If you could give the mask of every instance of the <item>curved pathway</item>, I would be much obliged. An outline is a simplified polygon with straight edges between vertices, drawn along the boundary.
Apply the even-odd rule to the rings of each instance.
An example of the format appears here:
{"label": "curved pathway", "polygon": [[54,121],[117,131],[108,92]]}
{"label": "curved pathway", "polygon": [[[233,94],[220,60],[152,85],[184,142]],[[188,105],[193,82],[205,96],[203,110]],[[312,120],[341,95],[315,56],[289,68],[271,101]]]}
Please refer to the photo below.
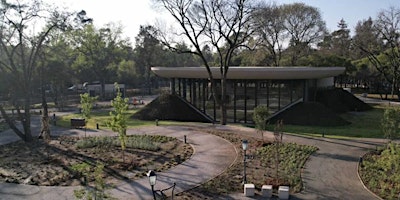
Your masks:
{"label": "curved pathway", "polygon": [[[371,150],[376,148],[376,145],[382,145],[385,141],[381,139],[336,139],[300,136],[289,134],[284,134],[283,142],[295,142],[295,143],[315,146],[320,149],[311,155],[306,163],[302,174],[302,178],[304,183],[304,190],[300,193],[291,195],[291,199],[341,199],[345,200],[364,199],[373,200],[378,198],[365,189],[358,177],[357,172],[359,157]],[[234,126],[228,126],[223,129],[234,130],[239,133],[244,134],[250,137],[260,137],[253,129]],[[234,194],[229,196],[235,199],[251,199],[243,197],[243,194]],[[265,132],[264,137],[273,140],[273,132]]]}
{"label": "curved pathway", "polygon": [[[360,156],[384,143],[384,140],[376,139],[345,139],[347,140],[298,136],[284,133],[284,142],[293,142],[316,146],[320,149],[311,156],[305,166],[303,173],[304,189],[301,193],[292,195],[290,199],[378,199],[373,195],[364,188],[357,175],[357,167]],[[195,150],[194,155],[188,160],[180,165],[165,172],[158,174],[156,189],[162,189],[170,186],[173,182],[177,183],[176,192],[180,192],[196,186],[212,178],[221,173],[235,161],[237,154],[232,144],[219,137],[193,130],[187,127],[177,126],[152,126],[129,130],[128,134],[156,134],[172,136],[183,140],[183,136],[187,135],[187,140]],[[77,187],[41,187],[26,185],[7,184],[3,183],[0,186],[0,199],[73,199],[73,191]],[[120,199],[152,199],[147,177],[136,181],[119,183],[116,188],[111,190],[112,195]],[[260,137],[253,129],[236,126],[216,126],[205,124],[200,126],[225,130],[230,130],[238,134],[242,134],[247,137]],[[53,134],[83,135],[85,131],[77,130],[68,130],[53,127]],[[13,133],[7,131],[0,134],[0,144],[4,144],[4,141],[14,141],[18,139]],[[240,193],[222,197],[220,199],[247,199]],[[108,131],[88,131],[87,135],[115,134]],[[273,133],[265,133],[264,138],[273,138]]]}
{"label": "curved pathway", "polygon": [[[179,165],[165,172],[157,173],[157,182],[155,189],[163,189],[169,187],[175,182],[176,184],[175,193],[184,191],[192,188],[220,174],[234,162],[237,156],[235,147],[229,142],[219,137],[201,132],[190,130],[189,128],[178,126],[155,126],[128,130],[128,134],[154,134],[165,135],[178,138],[183,140],[185,134],[187,137],[187,141],[194,149],[194,153],[191,158]],[[39,199],[74,199],[73,191],[79,187],[45,187],[5,183],[0,183],[0,199]],[[114,197],[121,199],[152,199],[150,187],[147,176],[141,179],[129,182],[123,182],[115,183],[116,187],[108,191]],[[70,130],[53,127],[52,135],[78,135],[82,136],[86,133],[81,130]],[[0,144],[4,144],[8,141],[12,142],[16,140],[13,135],[16,135],[10,131],[1,132],[0,139]],[[87,131],[86,135],[109,135],[114,133],[107,131]]]}

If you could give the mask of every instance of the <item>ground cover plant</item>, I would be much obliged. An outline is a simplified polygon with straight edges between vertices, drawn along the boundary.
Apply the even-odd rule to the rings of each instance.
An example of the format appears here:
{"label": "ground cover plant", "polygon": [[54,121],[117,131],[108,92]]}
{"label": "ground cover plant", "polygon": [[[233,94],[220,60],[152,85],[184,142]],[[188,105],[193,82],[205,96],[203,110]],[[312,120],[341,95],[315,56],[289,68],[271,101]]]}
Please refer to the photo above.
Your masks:
{"label": "ground cover plant", "polygon": [[[123,161],[122,152],[119,142],[118,137],[87,137],[81,138],[69,136],[55,137],[48,143],[42,141],[38,141],[28,144],[22,141],[19,141],[0,146],[0,182],[4,182],[48,186],[66,186],[85,185],[85,181],[94,182],[95,178],[84,181],[85,174],[76,170],[76,166],[84,163],[95,170],[98,162],[104,163],[104,172],[103,177],[107,184],[111,184],[118,180],[130,180],[139,178],[144,176],[149,169],[153,169],[157,171],[164,171],[180,163],[192,156],[193,150],[190,146],[174,138],[163,136],[135,135],[133,136],[127,136],[127,144],[125,153],[126,161]],[[180,159],[176,161],[176,155],[180,155]]]}
{"label": "ground cover plant", "polygon": [[246,165],[247,179],[249,183],[255,183],[256,189],[260,190],[262,185],[266,184],[270,184],[274,185],[274,189],[277,189],[277,184],[286,185],[291,185],[291,192],[298,192],[302,189],[301,170],[310,155],[318,149],[316,147],[301,145],[290,143],[282,143],[280,150],[280,179],[277,181],[273,175],[275,168],[275,164],[272,157],[275,150],[273,141],[264,141],[260,138],[257,138],[258,134],[254,131],[254,137],[249,137],[248,132],[244,134],[236,132],[213,130],[202,128],[195,129],[219,136],[233,143],[238,150],[238,159],[223,173],[211,180],[191,190],[178,194],[177,199],[211,199],[216,196],[220,197],[230,193],[243,193],[243,187],[242,183],[243,179],[243,154],[241,144],[241,140],[246,139],[249,143],[249,149],[247,153],[249,159]]}
{"label": "ground cover plant", "polygon": [[359,167],[359,173],[362,180],[367,187],[373,192],[379,196],[384,199],[397,199],[400,192],[400,144],[390,143],[387,146],[377,150],[378,151],[371,152],[363,156],[363,160]]}
{"label": "ground cover plant", "polygon": [[[96,124],[98,124],[100,129],[108,129],[107,123],[111,120],[111,118],[109,114],[109,111],[95,111],[91,113],[91,119],[87,124],[87,129],[97,129]],[[70,115],[60,116],[57,120],[57,125],[62,127],[69,128],[71,127],[70,122],[71,119],[76,118],[82,118],[81,114],[68,114]],[[130,120],[129,120],[127,120],[127,127],[134,127],[148,125],[154,125],[155,121]],[[134,110],[132,109],[127,111],[124,115],[126,115],[127,119],[131,119],[129,118],[138,110]],[[159,123],[164,125],[166,124],[170,124],[166,121],[161,121]]]}

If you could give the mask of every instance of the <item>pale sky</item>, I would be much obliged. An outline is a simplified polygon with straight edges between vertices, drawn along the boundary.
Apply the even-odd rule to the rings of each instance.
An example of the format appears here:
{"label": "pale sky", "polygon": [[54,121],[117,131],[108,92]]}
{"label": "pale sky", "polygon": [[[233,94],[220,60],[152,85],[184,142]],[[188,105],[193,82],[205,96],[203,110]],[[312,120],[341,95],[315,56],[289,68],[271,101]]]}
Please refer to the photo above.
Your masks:
{"label": "pale sky", "polygon": [[[46,2],[53,3],[60,6],[66,6],[73,10],[85,10],[88,16],[94,19],[94,22],[97,27],[101,27],[105,24],[111,22],[121,23],[124,28],[124,35],[130,38],[133,44],[136,35],[138,34],[140,25],[154,25],[157,19],[165,19],[169,18],[169,14],[154,10],[151,5],[151,0],[130,0],[132,1],[124,0],[45,0]],[[301,2],[319,8],[328,28],[330,32],[337,29],[337,23],[343,18],[348,24],[348,28],[353,32],[356,25],[359,20],[367,19],[370,15],[374,19],[381,9],[387,9],[391,6],[400,7],[400,0],[274,0],[279,4]],[[270,0],[265,0],[270,2]]]}

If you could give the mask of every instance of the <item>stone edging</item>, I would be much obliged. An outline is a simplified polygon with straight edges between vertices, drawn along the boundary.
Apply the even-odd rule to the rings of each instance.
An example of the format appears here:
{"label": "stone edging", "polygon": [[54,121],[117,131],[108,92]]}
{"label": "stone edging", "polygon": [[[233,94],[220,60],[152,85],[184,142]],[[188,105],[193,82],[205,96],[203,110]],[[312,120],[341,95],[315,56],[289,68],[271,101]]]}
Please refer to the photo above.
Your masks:
{"label": "stone edging", "polygon": [[[359,173],[360,166],[360,162],[358,162],[357,167],[357,176],[359,179],[359,180],[364,188],[366,190],[371,194],[377,198],[377,199],[382,200],[383,200],[383,199],[373,192],[367,187],[366,186],[361,178],[360,174]],[[370,152],[368,152],[362,155],[362,159],[364,156],[365,155],[368,153]]]}

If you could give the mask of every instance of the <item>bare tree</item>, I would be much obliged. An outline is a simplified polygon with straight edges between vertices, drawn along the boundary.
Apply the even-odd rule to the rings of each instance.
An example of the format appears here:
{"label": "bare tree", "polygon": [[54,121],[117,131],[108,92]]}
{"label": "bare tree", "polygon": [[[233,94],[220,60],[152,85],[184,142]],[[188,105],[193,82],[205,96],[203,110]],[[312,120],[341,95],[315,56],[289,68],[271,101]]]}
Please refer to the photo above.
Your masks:
{"label": "bare tree", "polygon": [[391,94],[394,95],[394,93],[399,93],[400,63],[400,53],[399,49],[400,45],[400,8],[391,7],[391,8],[381,11],[373,22],[373,28],[375,33],[378,40],[378,44],[382,44],[383,45],[378,45],[371,48],[363,44],[355,43],[362,51],[366,53],[369,60],[373,65],[391,86]]}
{"label": "bare tree", "polygon": [[254,24],[257,28],[255,34],[259,41],[258,44],[269,54],[273,61],[273,66],[279,66],[282,55],[283,45],[286,38],[288,34],[284,26],[284,14],[282,11],[282,7],[275,5],[262,5],[255,13]]}
{"label": "bare tree", "polygon": [[[51,31],[57,28],[65,28],[65,24],[69,16],[69,13],[61,13],[50,7],[38,0],[30,1],[25,1],[21,0],[10,3],[4,0],[0,4],[1,13],[0,14],[0,54],[5,58],[0,60],[0,71],[9,73],[12,77],[12,81],[9,85],[11,91],[11,99],[13,107],[17,112],[23,126],[23,130],[19,129],[0,103],[0,110],[2,115],[12,130],[23,140],[27,142],[32,141],[30,108],[31,104],[32,86],[32,81],[42,47]],[[39,32],[35,31],[33,26],[40,21],[46,23],[45,27]]]}
{"label": "bare tree", "polygon": [[[252,8],[249,0],[153,0],[164,7],[178,24],[180,29],[173,34],[179,37],[184,36],[192,46],[191,50],[179,53],[190,53],[199,56],[203,63],[208,73],[213,93],[214,98],[220,107],[221,115],[220,123],[225,125],[227,120],[226,99],[226,84],[229,68],[234,51],[243,45],[250,36],[252,32],[250,24]],[[206,54],[203,50],[205,45],[208,45],[216,54],[220,74],[212,74],[211,69]],[[165,32],[159,32],[160,41],[173,50],[177,50],[174,46],[179,43],[168,37]],[[220,88],[216,87],[215,79],[220,79]]]}
{"label": "bare tree", "polygon": [[321,15],[318,9],[314,7],[306,5],[303,3],[295,3],[293,4],[289,4],[283,5],[282,11],[285,15],[285,27],[290,35],[290,46],[292,51],[291,54],[291,64],[296,65],[298,58],[304,55],[304,51],[310,48],[310,46],[318,44],[322,40],[324,35],[326,32],[326,27],[325,23],[322,19]]}

